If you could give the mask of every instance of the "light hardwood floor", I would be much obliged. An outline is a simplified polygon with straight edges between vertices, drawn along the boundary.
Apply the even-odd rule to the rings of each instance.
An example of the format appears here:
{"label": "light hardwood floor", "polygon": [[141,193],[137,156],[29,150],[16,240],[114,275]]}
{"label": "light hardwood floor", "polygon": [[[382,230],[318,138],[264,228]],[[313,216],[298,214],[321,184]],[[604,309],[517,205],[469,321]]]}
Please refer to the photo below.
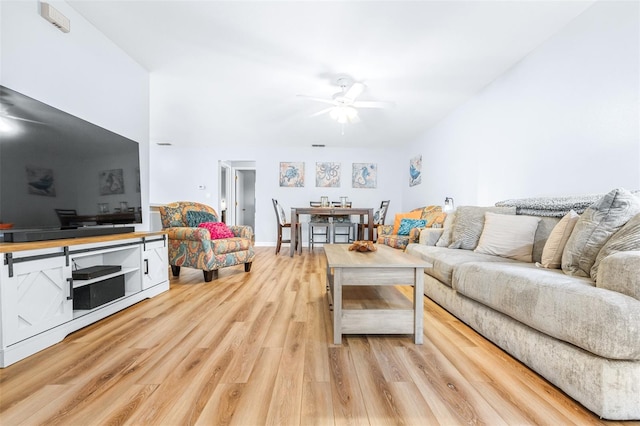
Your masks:
{"label": "light hardwood floor", "polygon": [[[296,425],[389,424],[424,425],[486,424],[495,425],[640,424],[631,422],[604,422],[424,297],[424,345],[414,345],[412,336],[347,336],[339,347],[332,344],[332,325],[325,292],[325,263],[321,248],[291,259],[285,249],[276,257],[273,248],[259,248],[251,273],[246,274],[241,266],[221,270],[219,280],[204,284],[201,272],[184,268],[179,279],[171,279],[171,290],[70,335],[63,342],[0,371],[0,425],[27,424],[93,425],[100,424],[214,425],[219,424],[255,425],[268,424]],[[358,289],[363,304],[374,304],[363,289]],[[397,288],[409,295],[412,289]]]}

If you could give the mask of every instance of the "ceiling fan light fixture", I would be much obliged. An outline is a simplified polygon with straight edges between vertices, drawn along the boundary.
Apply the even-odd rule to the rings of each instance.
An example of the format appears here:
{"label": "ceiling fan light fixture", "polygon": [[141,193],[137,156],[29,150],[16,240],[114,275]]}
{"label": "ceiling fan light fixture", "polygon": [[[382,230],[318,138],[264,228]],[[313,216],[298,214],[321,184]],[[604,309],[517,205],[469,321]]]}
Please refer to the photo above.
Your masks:
{"label": "ceiling fan light fixture", "polygon": [[9,121],[3,117],[0,116],[0,133],[5,134],[11,133],[13,131],[13,127]]}
{"label": "ceiling fan light fixture", "polygon": [[350,106],[335,106],[330,112],[330,116],[339,123],[343,124],[350,122],[355,119],[358,115],[358,111],[354,108]]}

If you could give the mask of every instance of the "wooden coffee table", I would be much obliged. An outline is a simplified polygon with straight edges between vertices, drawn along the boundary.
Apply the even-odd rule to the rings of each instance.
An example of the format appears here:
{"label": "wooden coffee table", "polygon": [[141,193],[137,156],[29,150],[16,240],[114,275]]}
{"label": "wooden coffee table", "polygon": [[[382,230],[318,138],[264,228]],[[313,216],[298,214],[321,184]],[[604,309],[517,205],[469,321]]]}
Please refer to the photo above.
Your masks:
{"label": "wooden coffee table", "polygon": [[[432,265],[427,262],[396,249],[377,244],[377,252],[364,252],[348,251],[348,244],[323,245],[327,261],[327,291],[329,302],[333,307],[334,344],[342,344],[342,334],[414,334],[414,343],[423,344],[423,308],[424,268]],[[344,286],[395,286],[398,285],[409,285],[414,287],[412,309],[367,309],[364,302],[361,309],[343,309],[343,294]]]}

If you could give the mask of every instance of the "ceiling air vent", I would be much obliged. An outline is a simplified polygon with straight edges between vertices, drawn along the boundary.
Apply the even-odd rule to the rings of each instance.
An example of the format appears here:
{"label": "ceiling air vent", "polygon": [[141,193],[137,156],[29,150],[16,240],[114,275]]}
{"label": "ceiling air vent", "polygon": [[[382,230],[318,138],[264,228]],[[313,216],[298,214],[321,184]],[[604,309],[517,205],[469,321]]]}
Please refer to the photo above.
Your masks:
{"label": "ceiling air vent", "polygon": [[56,9],[52,6],[42,1],[40,11],[41,16],[63,32],[68,34],[70,31],[70,23],[69,19]]}
{"label": "ceiling air vent", "polygon": [[318,148],[321,147],[325,147],[325,144],[313,144],[310,146]]}

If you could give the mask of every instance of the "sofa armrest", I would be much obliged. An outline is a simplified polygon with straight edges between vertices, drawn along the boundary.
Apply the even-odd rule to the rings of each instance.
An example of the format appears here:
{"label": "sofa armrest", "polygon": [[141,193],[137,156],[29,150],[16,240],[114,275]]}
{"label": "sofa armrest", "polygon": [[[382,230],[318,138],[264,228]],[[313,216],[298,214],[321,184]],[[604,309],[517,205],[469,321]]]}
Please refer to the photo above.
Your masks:
{"label": "sofa armrest", "polygon": [[387,236],[392,235],[393,231],[393,225],[379,225],[377,229],[378,236]]}
{"label": "sofa armrest", "polygon": [[204,228],[184,227],[173,227],[167,228],[165,230],[169,239],[177,240],[200,241],[206,241],[211,239],[210,234],[208,230]]}
{"label": "sofa armrest", "polygon": [[253,237],[253,231],[251,226],[229,226],[229,229],[234,233],[235,237],[250,239],[250,241]]}
{"label": "sofa armrest", "polygon": [[640,300],[640,251],[626,251],[613,254],[606,257],[601,261],[596,278],[596,287],[603,288],[624,294]]}
{"label": "sofa armrest", "polygon": [[442,234],[445,228],[425,228],[421,230],[419,240],[419,244],[430,246],[434,246]]}

